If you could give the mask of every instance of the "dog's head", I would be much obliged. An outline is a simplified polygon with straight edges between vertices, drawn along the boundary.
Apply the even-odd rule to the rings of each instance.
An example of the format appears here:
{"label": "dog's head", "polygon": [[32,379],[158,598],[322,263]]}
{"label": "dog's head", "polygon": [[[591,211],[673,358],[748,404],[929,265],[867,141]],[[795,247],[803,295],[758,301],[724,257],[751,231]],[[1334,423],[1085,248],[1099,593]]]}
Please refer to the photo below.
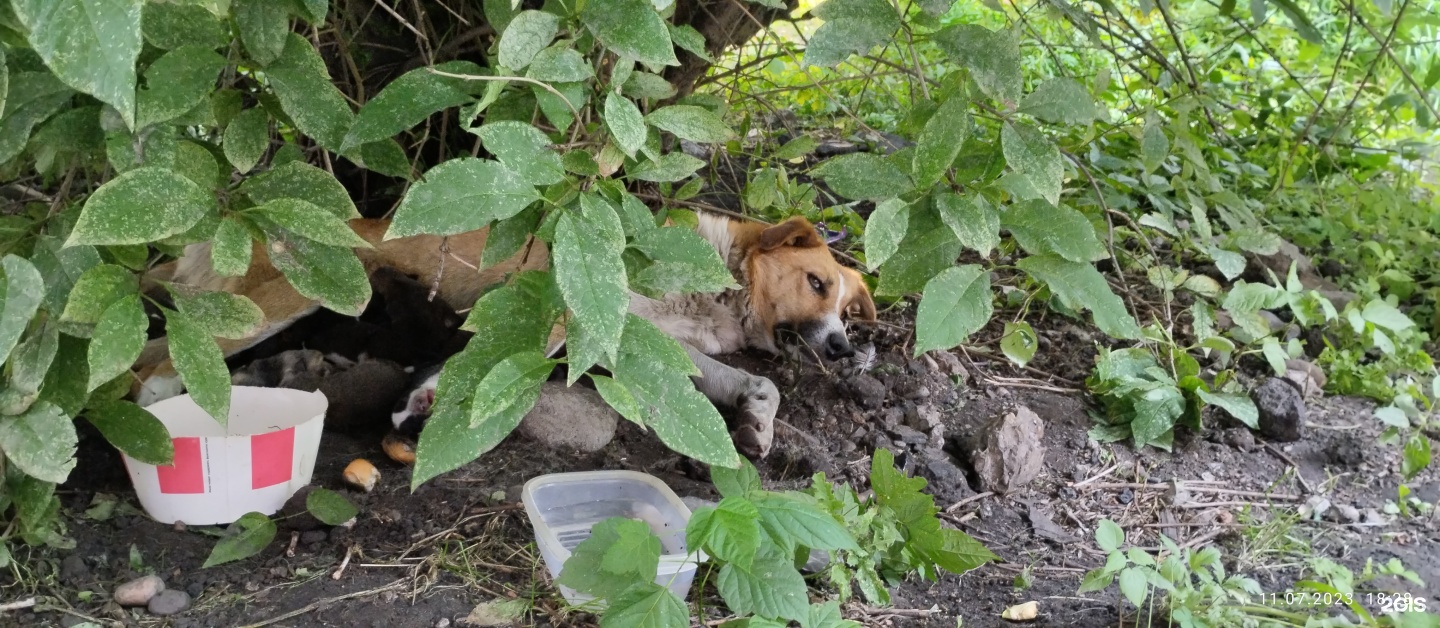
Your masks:
{"label": "dog's head", "polygon": [[750,302],[753,312],[763,327],[764,338],[758,339],[763,349],[776,350],[775,333],[793,329],[816,354],[832,360],[854,354],[846,333],[845,320],[851,318],[873,322],[876,317],[875,305],[860,273],[837,262],[812,223],[802,217],[796,216],[782,223],[763,229],[751,245],[747,256]]}

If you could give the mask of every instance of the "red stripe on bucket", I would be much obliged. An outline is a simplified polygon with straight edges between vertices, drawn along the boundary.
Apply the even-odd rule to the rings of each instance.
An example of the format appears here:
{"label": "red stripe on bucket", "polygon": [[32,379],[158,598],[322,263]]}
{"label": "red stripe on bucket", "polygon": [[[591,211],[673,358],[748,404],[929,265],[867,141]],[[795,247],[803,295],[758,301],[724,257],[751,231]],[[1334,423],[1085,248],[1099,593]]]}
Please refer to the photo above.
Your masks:
{"label": "red stripe on bucket", "polygon": [[173,465],[156,466],[160,490],[161,494],[196,494],[205,493],[203,460],[200,437],[184,437],[172,439],[174,455]]}
{"label": "red stripe on bucket", "polygon": [[288,482],[292,476],[295,429],[291,427],[280,431],[251,436],[252,489],[259,489]]}

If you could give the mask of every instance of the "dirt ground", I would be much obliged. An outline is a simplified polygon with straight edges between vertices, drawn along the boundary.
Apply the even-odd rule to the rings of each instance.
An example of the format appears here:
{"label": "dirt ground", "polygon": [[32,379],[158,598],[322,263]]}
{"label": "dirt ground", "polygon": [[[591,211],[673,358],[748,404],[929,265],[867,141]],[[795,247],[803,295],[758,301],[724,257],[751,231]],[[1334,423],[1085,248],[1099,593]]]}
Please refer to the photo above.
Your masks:
{"label": "dirt ground", "polygon": [[[1154,547],[1162,530],[1183,546],[1220,545],[1227,554],[1226,568],[1258,578],[1267,593],[1282,592],[1298,578],[1304,555],[1328,556],[1357,570],[1368,560],[1400,559],[1427,582],[1425,589],[1384,578],[1378,585],[1440,601],[1440,525],[1434,516],[1403,518],[1382,512],[1398,485],[1398,449],[1377,444],[1378,425],[1367,402],[1339,397],[1311,400],[1307,430],[1300,442],[1265,444],[1207,412],[1205,432],[1178,434],[1174,453],[1092,443],[1085,435],[1092,422],[1081,382],[1094,362],[1094,337],[1064,318],[1040,324],[1041,352],[1029,369],[1017,370],[998,355],[958,350],[954,359],[908,359],[906,312],[887,312],[884,323],[855,332],[861,356],[825,367],[782,357],[742,354],[731,361],[773,378],[784,395],[776,450],[758,466],[768,488],[801,488],[817,470],[836,480],[863,485],[875,447],[891,448],[908,471],[926,476],[948,522],[981,540],[1006,561],[936,582],[907,582],[898,587],[891,610],[847,605],[847,615],[869,626],[993,626],[1005,607],[1034,599],[1040,606],[1039,626],[1106,626],[1129,622],[1133,613],[1114,591],[1077,595],[1081,574],[1105,561],[1092,539],[1098,519],[1119,521],[1131,544]],[[216,540],[212,534],[155,523],[139,512],[119,457],[96,433],[83,433],[81,465],[61,489],[64,517],[76,546],[72,551],[17,550],[16,567],[0,576],[4,602],[41,595],[43,602],[34,609],[0,615],[5,626],[74,626],[84,621],[129,626],[464,626],[476,605],[499,600],[526,599],[534,608],[522,625],[594,626],[594,616],[566,612],[534,547],[529,522],[517,506],[519,485],[540,473],[599,469],[632,469],[657,475],[682,496],[717,498],[702,469],[665,449],[654,437],[623,421],[614,443],[593,456],[548,451],[517,435],[465,467],[409,492],[409,470],[384,458],[377,435],[325,435],[313,483],[346,493],[362,510],[354,529],[294,530],[298,518],[284,519],[275,542],[257,557],[209,569],[200,568]],[[1023,404],[1043,420],[1044,472],[1029,487],[1006,496],[982,495],[969,453],[989,420]],[[195,598],[190,610],[166,619],[108,602],[115,585],[150,572]],[[341,469],[358,455],[378,463],[384,478],[370,495],[345,489]],[[1319,521],[1295,522],[1295,507],[1317,493],[1336,507]],[[1440,501],[1440,477],[1432,467],[1410,484],[1420,500]],[[703,600],[706,620],[722,619],[714,588],[700,586],[690,594]],[[908,429],[912,416],[939,414],[944,435]],[[100,494],[122,502],[108,518],[86,514]],[[971,347],[997,346],[999,320],[975,336]],[[1336,522],[1334,513],[1342,504],[1364,514],[1356,523]],[[1033,576],[1029,589],[1014,586],[1023,568]],[[1184,482],[1189,495],[1172,496],[1170,482]]]}

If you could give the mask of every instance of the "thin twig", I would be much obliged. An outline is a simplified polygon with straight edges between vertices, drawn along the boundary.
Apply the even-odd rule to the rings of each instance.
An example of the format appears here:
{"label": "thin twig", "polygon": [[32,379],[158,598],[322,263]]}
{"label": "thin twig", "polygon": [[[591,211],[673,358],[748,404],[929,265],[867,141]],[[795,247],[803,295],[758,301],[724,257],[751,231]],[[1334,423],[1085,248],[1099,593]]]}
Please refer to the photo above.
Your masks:
{"label": "thin twig", "polygon": [[386,591],[402,588],[408,579],[402,578],[384,586],[316,601],[301,608],[260,622],[241,627],[242,628],[260,628],[274,624],[324,608],[341,601],[382,593]]}

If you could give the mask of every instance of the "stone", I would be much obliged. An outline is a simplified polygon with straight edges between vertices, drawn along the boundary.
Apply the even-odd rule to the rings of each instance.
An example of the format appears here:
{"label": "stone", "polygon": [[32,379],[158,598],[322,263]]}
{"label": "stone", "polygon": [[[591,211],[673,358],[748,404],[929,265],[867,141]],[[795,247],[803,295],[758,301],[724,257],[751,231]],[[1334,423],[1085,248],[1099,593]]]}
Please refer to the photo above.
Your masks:
{"label": "stone", "polygon": [[1259,427],[1262,435],[1273,440],[1284,442],[1293,442],[1301,439],[1306,416],[1306,406],[1299,390],[1290,381],[1272,376],[1250,394],[1259,411]]}
{"label": "stone", "polygon": [[177,614],[186,610],[190,607],[191,599],[187,592],[171,589],[163,591],[151,599],[146,608],[151,614],[159,616],[167,616]]}
{"label": "stone", "polygon": [[112,600],[122,606],[143,606],[147,604],[156,596],[166,590],[165,583],[160,577],[153,575],[147,575],[127,582],[117,587],[112,595]]}
{"label": "stone", "polygon": [[971,462],[979,477],[982,489],[1004,495],[1025,487],[1037,477],[1043,469],[1045,451],[1042,442],[1044,427],[1039,417],[1025,406],[1019,406],[1016,410],[992,420],[985,426],[978,449],[971,454]]}
{"label": "stone", "polygon": [[1257,446],[1253,435],[1249,429],[1244,427],[1225,429],[1223,436],[1223,442],[1228,445],[1243,452],[1247,452]]}
{"label": "stone", "polygon": [[933,494],[937,499],[938,505],[943,508],[974,495],[974,491],[970,487],[965,473],[943,449],[932,447],[920,452],[916,459],[916,474],[926,479],[928,483],[927,491]]}
{"label": "stone", "polygon": [[881,407],[888,391],[884,383],[869,374],[861,373],[841,381],[840,386],[840,392],[858,403],[863,407],[869,409],[877,409]]}
{"label": "stone", "polygon": [[534,407],[522,420],[518,429],[520,433],[550,448],[573,451],[594,452],[604,448],[614,437],[620,417],[596,391],[578,386],[566,386],[562,381],[543,383],[538,401]]}
{"label": "stone", "polygon": [[904,413],[905,424],[912,428],[922,432],[929,433],[938,426],[942,425],[941,413],[932,406],[926,405],[906,407]]}
{"label": "stone", "polygon": [[1347,504],[1336,504],[1332,510],[1333,518],[1342,523],[1355,523],[1360,521],[1361,517],[1361,512],[1355,506]]}
{"label": "stone", "polygon": [[908,445],[920,445],[928,442],[930,436],[905,425],[899,425],[890,429],[890,433],[898,440]]}
{"label": "stone", "polygon": [[1285,363],[1286,370],[1284,377],[1296,384],[1304,398],[1318,397],[1323,394],[1323,389],[1327,382],[1327,377],[1323,370],[1309,361],[1297,359],[1288,359]]}
{"label": "stone", "polygon": [[1298,513],[1305,519],[1317,521],[1321,519],[1331,509],[1332,503],[1328,498],[1317,495],[1313,495],[1307,499],[1305,503],[1298,508]]}

